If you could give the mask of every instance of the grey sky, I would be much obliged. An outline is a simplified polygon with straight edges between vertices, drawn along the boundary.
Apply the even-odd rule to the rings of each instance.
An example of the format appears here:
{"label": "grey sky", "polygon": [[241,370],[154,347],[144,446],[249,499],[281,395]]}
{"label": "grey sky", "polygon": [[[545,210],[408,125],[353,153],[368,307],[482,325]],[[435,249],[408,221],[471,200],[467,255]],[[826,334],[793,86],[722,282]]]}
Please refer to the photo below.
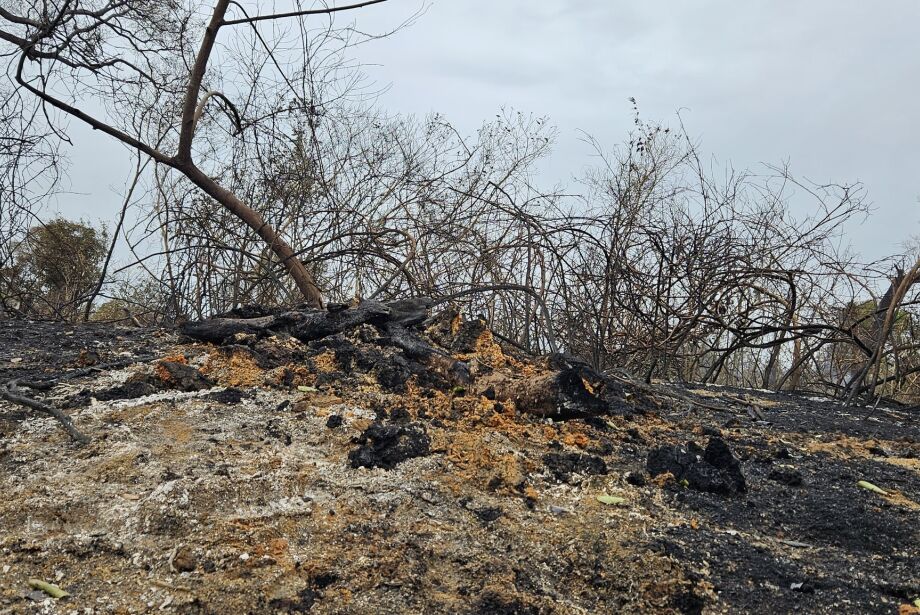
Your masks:
{"label": "grey sky", "polygon": [[[612,146],[624,139],[631,123],[629,97],[637,97],[644,118],[672,123],[679,108],[691,134],[701,140],[702,150],[739,169],[789,159],[794,173],[818,182],[862,180],[877,210],[867,222],[850,228],[852,242],[868,258],[884,256],[920,229],[920,104],[920,1],[903,0],[872,3],[852,0],[766,1],[737,0],[616,2],[605,0],[434,0],[416,24],[392,37],[363,47],[361,56],[375,82],[392,85],[380,101],[388,111],[424,114],[437,110],[469,134],[503,106],[548,117],[560,130],[554,158],[546,164],[547,185],[581,171],[590,161],[590,149],[580,141],[579,129]],[[104,218],[117,207],[117,193],[127,169],[123,150],[106,144],[101,136],[81,129],[76,135],[71,175],[74,194],[59,199],[64,214]],[[417,0],[396,0],[352,14],[359,28],[378,32],[404,19],[421,5]]]}

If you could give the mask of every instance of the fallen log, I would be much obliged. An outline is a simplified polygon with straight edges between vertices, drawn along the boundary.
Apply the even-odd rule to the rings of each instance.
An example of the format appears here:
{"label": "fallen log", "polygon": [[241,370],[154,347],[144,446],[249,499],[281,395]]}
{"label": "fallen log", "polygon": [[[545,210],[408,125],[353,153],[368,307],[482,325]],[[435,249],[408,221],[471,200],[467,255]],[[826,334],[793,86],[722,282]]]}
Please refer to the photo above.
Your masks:
{"label": "fallen log", "polygon": [[390,321],[405,327],[409,327],[421,324],[429,318],[429,311],[435,303],[430,297],[413,297],[389,302],[385,305],[390,309],[391,313]]}
{"label": "fallen log", "polygon": [[382,324],[392,317],[392,311],[384,304],[373,301],[366,301],[353,308],[335,311],[319,310],[298,310],[251,318],[220,317],[184,323],[180,328],[181,333],[192,338],[212,343],[221,344],[232,340],[239,334],[261,336],[276,333],[286,333],[303,341],[311,341],[353,328],[365,323]]}
{"label": "fallen log", "polygon": [[290,333],[299,340],[306,342],[318,339],[357,327],[363,324],[383,324],[391,319],[393,314],[389,307],[376,301],[364,301],[354,308],[333,312],[321,312],[303,313],[296,324],[291,328]]}
{"label": "fallen log", "polygon": [[256,335],[264,333],[277,323],[278,316],[266,316],[255,318],[227,318],[221,317],[208,319],[200,321],[189,321],[181,325],[180,332],[188,337],[207,342],[219,344],[240,334]]}

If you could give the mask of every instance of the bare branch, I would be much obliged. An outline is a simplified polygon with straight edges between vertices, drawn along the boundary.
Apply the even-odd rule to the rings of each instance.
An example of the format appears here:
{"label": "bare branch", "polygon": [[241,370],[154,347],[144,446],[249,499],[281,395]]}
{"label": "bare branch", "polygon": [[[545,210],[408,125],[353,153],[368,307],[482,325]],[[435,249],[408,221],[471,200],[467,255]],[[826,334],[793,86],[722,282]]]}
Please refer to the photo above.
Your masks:
{"label": "bare branch", "polygon": [[221,25],[229,26],[256,22],[309,16],[314,15],[325,15],[362,8],[369,6],[385,2],[388,0],[370,0],[363,2],[349,5],[334,7],[329,7],[322,9],[314,9],[248,17],[223,21]]}

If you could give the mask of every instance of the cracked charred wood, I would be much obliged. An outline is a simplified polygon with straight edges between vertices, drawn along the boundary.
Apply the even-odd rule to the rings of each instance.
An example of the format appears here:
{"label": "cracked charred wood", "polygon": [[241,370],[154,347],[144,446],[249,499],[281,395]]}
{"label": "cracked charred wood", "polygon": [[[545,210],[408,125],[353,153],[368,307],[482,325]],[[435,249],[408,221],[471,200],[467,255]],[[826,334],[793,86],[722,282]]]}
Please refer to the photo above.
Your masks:
{"label": "cracked charred wood", "polygon": [[396,323],[405,327],[411,327],[421,324],[429,318],[429,311],[435,303],[430,297],[414,297],[412,298],[402,299],[393,301],[386,304],[391,311],[391,315],[390,322]]}
{"label": "cracked charred wood", "polygon": [[386,324],[384,328],[389,337],[389,342],[403,351],[410,358],[418,361],[426,365],[455,385],[468,385],[472,381],[468,365],[453,358],[449,354],[434,347],[414,333],[397,323],[392,322]]}
{"label": "cracked charred wood", "polygon": [[561,370],[523,379],[510,379],[496,374],[480,378],[477,383],[477,390],[484,395],[488,390],[497,400],[513,402],[518,411],[543,417],[565,419],[606,414],[609,409],[608,403],[594,395],[586,386],[582,378],[575,369],[566,368]]}
{"label": "cracked charred wood", "polygon": [[553,353],[542,359],[547,368],[559,371],[572,370],[580,377],[596,398],[601,399],[610,404],[621,406],[631,400],[642,405],[647,405],[651,403],[645,395],[641,393],[643,389],[632,386],[627,386],[620,380],[616,379],[610,375],[599,372],[588,363],[580,358],[569,354],[561,353]]}
{"label": "cracked charred wood", "polygon": [[208,319],[200,321],[190,321],[181,325],[180,329],[181,333],[189,337],[203,341],[220,344],[238,334],[262,334],[271,329],[272,325],[276,324],[277,316],[265,316],[263,317],[243,319],[239,318],[225,318],[221,317]]}
{"label": "cracked charred wood", "polygon": [[365,301],[353,308],[335,312],[317,312],[303,313],[301,318],[289,331],[293,336],[302,341],[312,341],[365,324],[383,324],[391,318],[392,313],[388,306],[375,301]]}
{"label": "cracked charred wood", "polygon": [[389,307],[379,302],[366,301],[353,308],[332,312],[324,310],[292,311],[253,318],[236,318],[220,317],[197,321],[191,321],[183,324],[180,330],[184,335],[200,340],[220,344],[232,339],[236,334],[263,335],[274,333],[287,333],[303,341],[316,340],[366,323],[383,324],[393,316]]}

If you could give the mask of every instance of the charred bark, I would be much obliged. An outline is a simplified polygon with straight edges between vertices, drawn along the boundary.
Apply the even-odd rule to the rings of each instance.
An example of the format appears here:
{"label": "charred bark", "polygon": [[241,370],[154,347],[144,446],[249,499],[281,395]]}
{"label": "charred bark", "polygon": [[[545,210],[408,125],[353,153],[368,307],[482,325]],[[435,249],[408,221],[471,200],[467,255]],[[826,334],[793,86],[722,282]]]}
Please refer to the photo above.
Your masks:
{"label": "charred bark", "polygon": [[488,376],[481,379],[477,387],[480,393],[494,394],[495,399],[512,402],[518,411],[543,417],[558,419],[567,419],[606,414],[609,408],[608,404],[588,390],[583,379],[575,369],[567,368],[561,370],[523,379],[509,379],[499,376]]}
{"label": "charred bark", "polygon": [[412,332],[396,322],[386,324],[385,330],[388,334],[390,343],[399,348],[410,358],[426,365],[454,385],[468,385],[472,381],[469,369],[466,363],[456,360],[446,352],[436,348]]}
{"label": "charred bark", "polygon": [[181,326],[180,331],[186,336],[203,341],[220,344],[232,341],[238,334],[263,336],[278,333],[284,333],[306,342],[318,339],[344,331],[366,323],[375,324],[383,324],[392,318],[392,312],[388,306],[374,301],[365,301],[356,307],[340,311],[296,310],[250,318],[220,317],[197,321],[190,321]]}

